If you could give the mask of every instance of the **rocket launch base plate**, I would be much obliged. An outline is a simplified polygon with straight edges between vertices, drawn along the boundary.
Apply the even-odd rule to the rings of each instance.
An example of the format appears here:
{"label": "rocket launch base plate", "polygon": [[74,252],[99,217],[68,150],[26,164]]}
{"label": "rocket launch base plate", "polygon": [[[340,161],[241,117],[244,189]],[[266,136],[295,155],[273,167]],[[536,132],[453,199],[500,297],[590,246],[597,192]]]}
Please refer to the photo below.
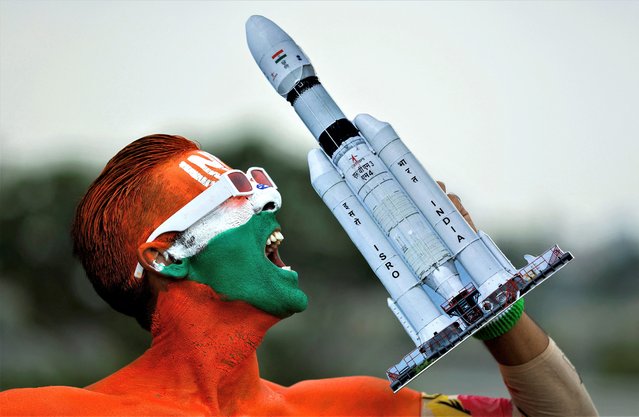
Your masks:
{"label": "rocket launch base plate", "polygon": [[557,245],[548,250],[524,267],[520,269],[507,281],[491,294],[479,302],[485,312],[481,318],[462,330],[457,322],[443,330],[408,354],[397,364],[386,371],[393,392],[397,392],[406,385],[468,338],[495,319],[513,303],[534,289],[573,259],[571,252],[563,252]]}

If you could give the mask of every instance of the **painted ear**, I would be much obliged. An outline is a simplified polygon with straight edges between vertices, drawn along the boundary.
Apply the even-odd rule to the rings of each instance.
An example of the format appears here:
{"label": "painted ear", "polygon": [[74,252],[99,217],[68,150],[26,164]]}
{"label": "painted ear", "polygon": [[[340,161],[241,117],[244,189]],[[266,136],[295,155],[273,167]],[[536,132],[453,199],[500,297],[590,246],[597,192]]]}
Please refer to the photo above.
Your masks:
{"label": "painted ear", "polygon": [[189,272],[189,264],[188,260],[174,260],[165,255],[167,247],[158,242],[148,242],[138,246],[138,261],[146,271],[157,273],[171,279],[182,279],[187,277]]}

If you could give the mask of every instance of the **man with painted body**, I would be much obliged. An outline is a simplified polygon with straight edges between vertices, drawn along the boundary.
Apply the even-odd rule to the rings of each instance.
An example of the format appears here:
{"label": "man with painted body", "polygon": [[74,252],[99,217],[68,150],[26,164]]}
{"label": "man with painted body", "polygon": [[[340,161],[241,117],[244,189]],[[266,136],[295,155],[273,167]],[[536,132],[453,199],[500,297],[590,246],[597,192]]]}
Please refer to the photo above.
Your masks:
{"label": "man with painted body", "polygon": [[[178,136],[152,135],[129,144],[110,161],[79,204],[73,230],[74,248],[97,292],[117,310],[136,318],[154,336],[151,346],[141,357],[117,372],[85,388],[55,386],[33,389],[15,389],[0,394],[1,415],[282,415],[433,415],[437,416],[476,415],[596,415],[596,411],[576,372],[547,335],[524,313],[512,328],[485,344],[498,362],[513,400],[472,396],[428,395],[406,388],[393,395],[386,380],[369,377],[352,377],[304,381],[287,388],[259,377],[256,350],[267,330],[283,318],[306,309],[307,297],[298,287],[298,275],[280,260],[277,249],[283,237],[275,216],[282,199],[268,176],[241,174],[251,185],[248,193],[232,192],[218,184],[229,181],[231,169],[217,158],[199,150],[194,143]],[[468,221],[473,223],[456,196],[449,195]],[[218,192],[207,200],[205,190]]]}

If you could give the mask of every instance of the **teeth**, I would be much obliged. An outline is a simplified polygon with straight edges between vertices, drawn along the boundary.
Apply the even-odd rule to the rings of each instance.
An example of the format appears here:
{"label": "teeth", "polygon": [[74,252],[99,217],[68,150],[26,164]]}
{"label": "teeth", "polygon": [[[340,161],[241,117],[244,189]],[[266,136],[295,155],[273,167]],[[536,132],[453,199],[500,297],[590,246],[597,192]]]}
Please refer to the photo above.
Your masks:
{"label": "teeth", "polygon": [[283,234],[279,231],[274,231],[267,239],[266,246],[273,244],[279,246],[284,239],[284,238]]}
{"label": "teeth", "polygon": [[285,266],[280,269],[283,269],[289,271],[291,271],[291,267],[289,266]]}

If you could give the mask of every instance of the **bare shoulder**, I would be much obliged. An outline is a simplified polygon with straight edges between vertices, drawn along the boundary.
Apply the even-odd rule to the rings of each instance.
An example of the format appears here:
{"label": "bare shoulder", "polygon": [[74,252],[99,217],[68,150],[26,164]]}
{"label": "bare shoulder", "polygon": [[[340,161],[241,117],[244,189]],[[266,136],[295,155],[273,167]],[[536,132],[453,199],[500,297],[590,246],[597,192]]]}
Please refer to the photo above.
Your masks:
{"label": "bare shoulder", "polygon": [[0,412],[3,416],[20,415],[41,415],[45,414],[52,415],[69,415],[85,413],[91,409],[81,406],[98,402],[102,403],[107,396],[80,388],[61,386],[50,386],[39,388],[24,388],[8,390],[0,393]]}
{"label": "bare shoulder", "polygon": [[394,395],[387,381],[379,378],[364,376],[351,377],[335,378],[303,381],[292,386],[286,390],[286,398],[295,404],[321,406],[320,410],[325,410],[326,414],[355,415],[420,415],[421,393],[406,388]]}
{"label": "bare shoulder", "polygon": [[346,391],[352,394],[357,393],[388,395],[392,395],[389,385],[385,380],[378,378],[367,376],[353,376],[351,377],[345,377],[309,380],[302,381],[292,386],[288,389],[290,393],[305,392],[308,390],[330,394],[334,392],[342,392]]}
{"label": "bare shoulder", "polygon": [[156,404],[151,404],[146,400],[129,396],[122,396],[102,393],[82,388],[63,386],[51,386],[39,388],[25,388],[8,390],[0,393],[0,416],[40,416],[44,415],[55,416],[74,416],[85,415],[103,416],[129,414],[137,414],[141,412],[156,415],[174,414],[176,410],[170,410]]}

